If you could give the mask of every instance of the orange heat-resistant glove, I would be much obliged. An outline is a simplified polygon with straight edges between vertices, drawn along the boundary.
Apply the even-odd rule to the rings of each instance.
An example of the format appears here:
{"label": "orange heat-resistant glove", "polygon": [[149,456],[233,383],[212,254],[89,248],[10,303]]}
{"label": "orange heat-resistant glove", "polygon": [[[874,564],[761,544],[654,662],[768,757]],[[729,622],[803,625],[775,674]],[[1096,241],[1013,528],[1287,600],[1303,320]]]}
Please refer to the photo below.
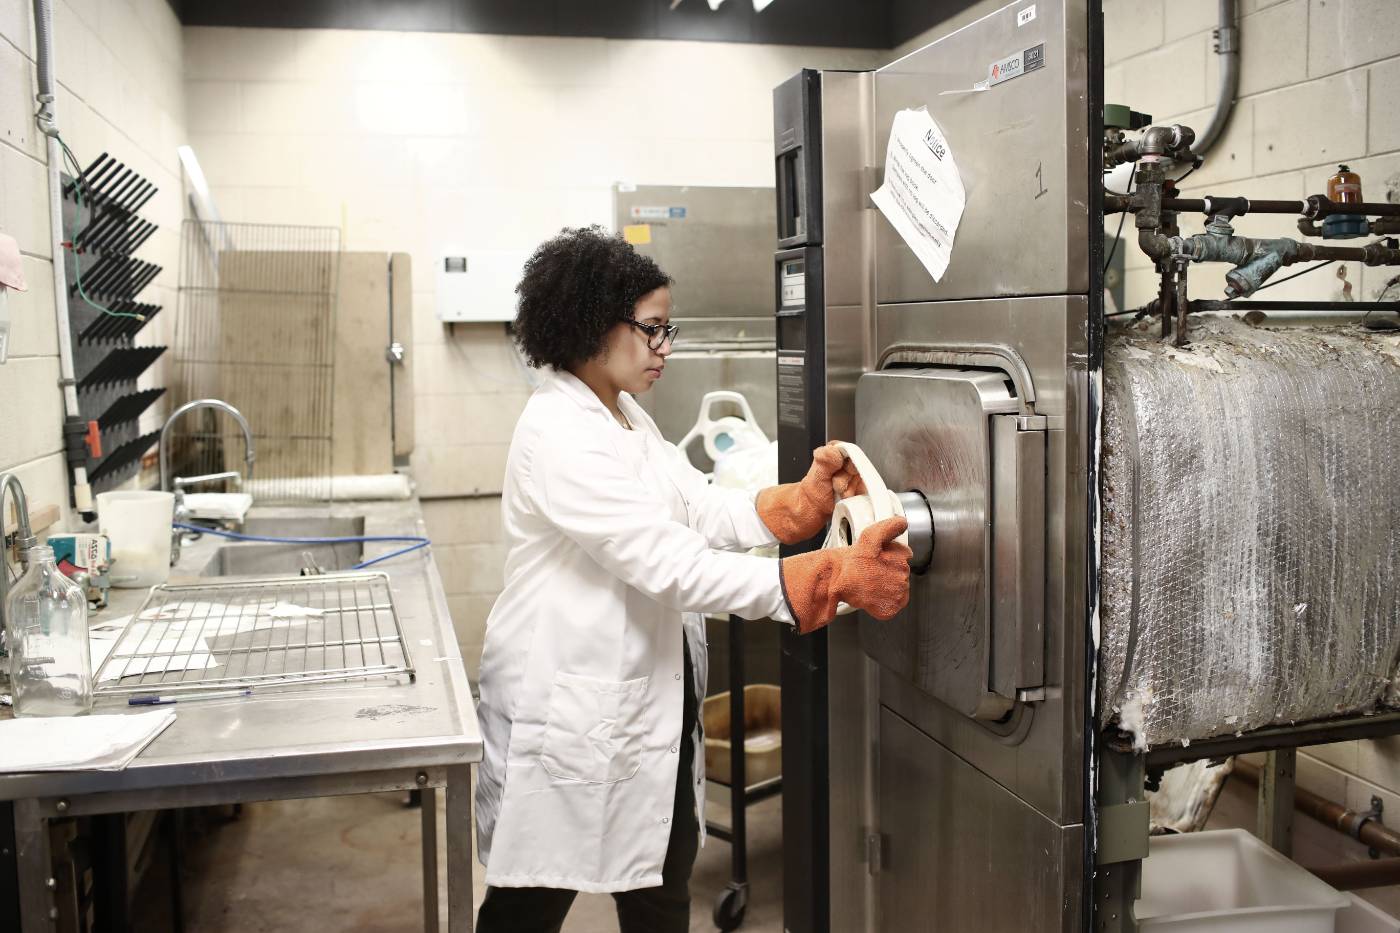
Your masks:
{"label": "orange heat-resistant glove", "polygon": [[830,519],[837,499],[861,494],[866,490],[858,472],[834,441],[815,450],[809,473],[799,482],[779,485],[762,490],[755,501],[759,517],[774,535],[784,544],[796,544],[811,538],[821,531]]}
{"label": "orange heat-resistant glove", "polygon": [[800,632],[806,634],[827,625],[836,618],[838,603],[845,602],[882,620],[890,618],[908,604],[911,548],[894,540],[907,529],[906,519],[894,516],[867,527],[853,546],[814,551],[780,560],[780,572],[785,598]]}

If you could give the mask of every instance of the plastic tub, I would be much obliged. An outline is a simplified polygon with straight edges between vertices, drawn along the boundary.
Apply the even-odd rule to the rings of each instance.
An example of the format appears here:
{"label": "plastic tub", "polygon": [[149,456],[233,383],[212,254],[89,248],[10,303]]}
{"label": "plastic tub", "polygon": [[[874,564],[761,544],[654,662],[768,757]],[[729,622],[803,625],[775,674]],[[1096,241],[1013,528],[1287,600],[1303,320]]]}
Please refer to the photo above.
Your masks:
{"label": "plastic tub", "polygon": [[1344,896],[1349,900],[1349,905],[1337,914],[1336,933],[1400,933],[1400,922],[1393,917],[1353,893],[1348,892]]}
{"label": "plastic tub", "polygon": [[[751,684],[744,687],[745,711],[745,777],[748,785],[753,786],[781,775],[781,694],[778,685]],[[704,734],[706,777],[719,784],[729,786],[732,748],[730,724],[730,693],[726,691],[704,699],[702,710]]]}
{"label": "plastic tub", "polygon": [[109,578],[112,586],[124,588],[145,588],[165,582],[169,576],[174,503],[174,493],[154,491],[114,491],[101,493],[96,498],[100,532],[108,537],[111,545],[111,563]]}
{"label": "plastic tub", "polygon": [[1230,829],[1150,838],[1148,858],[1142,862],[1142,896],[1134,907],[1140,930],[1167,933],[1334,933],[1337,911],[1350,905],[1348,898],[1242,829]]}

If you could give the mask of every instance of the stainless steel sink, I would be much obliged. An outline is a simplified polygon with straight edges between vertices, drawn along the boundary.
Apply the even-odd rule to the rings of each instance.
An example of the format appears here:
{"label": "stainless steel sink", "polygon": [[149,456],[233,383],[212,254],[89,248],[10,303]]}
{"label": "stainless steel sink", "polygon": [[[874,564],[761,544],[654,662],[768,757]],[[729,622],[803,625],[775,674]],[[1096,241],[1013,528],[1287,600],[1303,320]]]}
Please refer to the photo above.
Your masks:
{"label": "stainless steel sink", "polygon": [[248,535],[278,537],[351,537],[364,535],[364,516],[339,517],[315,516],[302,518],[281,516],[277,517],[251,517],[246,520],[241,532]]}
{"label": "stainless steel sink", "polygon": [[[308,567],[330,570],[348,570],[363,557],[362,542],[327,544],[288,544],[264,542],[239,542],[223,545],[216,550],[200,572],[201,577],[295,574]],[[249,519],[242,530],[244,534],[277,537],[353,537],[364,533],[364,517],[333,518],[329,517],[267,517]]]}

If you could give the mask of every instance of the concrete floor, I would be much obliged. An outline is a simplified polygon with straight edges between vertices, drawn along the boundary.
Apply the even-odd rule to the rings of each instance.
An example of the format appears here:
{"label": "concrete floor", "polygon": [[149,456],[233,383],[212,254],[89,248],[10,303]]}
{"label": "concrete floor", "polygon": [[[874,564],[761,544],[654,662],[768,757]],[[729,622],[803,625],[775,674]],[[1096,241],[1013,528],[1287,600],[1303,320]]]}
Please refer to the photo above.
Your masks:
{"label": "concrete floor", "polygon": [[[253,804],[235,821],[208,820],[186,846],[184,879],[186,929],[200,933],[278,933],[310,929],[378,933],[415,933],[422,930],[419,811],[405,807],[402,793]],[[757,803],[749,812],[751,900],[743,930],[752,933],[781,933],[781,797]],[[692,933],[714,930],[710,911],[729,879],[730,846],[712,839],[700,853],[693,875]],[[1368,858],[1364,846],[1300,814],[1295,821],[1295,859],[1306,866]],[[1255,790],[1240,780],[1227,781],[1207,828],[1254,827]],[[599,933],[617,930],[612,899],[605,895],[581,895],[563,929],[568,933]],[[165,867],[157,865],[148,875],[152,882],[138,894],[137,930],[169,930]],[[1400,916],[1400,887],[1357,892],[1393,915]],[[479,903],[483,890],[480,865],[474,865],[475,899]],[[727,824],[728,813],[717,807],[711,817]],[[441,829],[439,863],[446,860]]]}
{"label": "concrete floor", "polygon": [[[403,793],[269,803],[245,805],[239,818],[231,821],[209,820],[186,845],[183,898],[186,930],[202,933],[278,933],[311,929],[371,933],[418,933],[422,928],[419,810],[405,808]],[[750,904],[742,930],[751,933],[781,933],[781,798],[770,798],[749,808]],[[727,843],[711,839],[701,851],[693,873],[692,933],[715,930],[710,912],[729,879],[731,849]],[[580,895],[564,927],[565,933],[599,933],[617,930],[613,899],[606,895]],[[164,867],[158,867],[150,873],[151,883],[137,898],[141,911],[135,929],[169,929]],[[484,891],[481,867],[474,862],[475,902],[479,903]],[[439,811],[439,865],[446,862]],[[720,807],[711,817],[727,825],[728,813]]]}

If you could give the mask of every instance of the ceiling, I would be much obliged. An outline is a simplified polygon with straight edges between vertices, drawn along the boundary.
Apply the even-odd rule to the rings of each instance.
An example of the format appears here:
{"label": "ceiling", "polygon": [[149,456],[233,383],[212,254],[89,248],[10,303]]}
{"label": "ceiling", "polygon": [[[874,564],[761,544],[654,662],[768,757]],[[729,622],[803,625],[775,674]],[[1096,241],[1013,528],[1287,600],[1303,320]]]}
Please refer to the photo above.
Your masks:
{"label": "ceiling", "polygon": [[891,49],[973,4],[974,0],[774,0],[762,13],[755,13],[751,0],[725,0],[716,12],[703,0],[667,0],[238,0],[168,0],[184,25],[454,32],[631,39],[675,39]]}

